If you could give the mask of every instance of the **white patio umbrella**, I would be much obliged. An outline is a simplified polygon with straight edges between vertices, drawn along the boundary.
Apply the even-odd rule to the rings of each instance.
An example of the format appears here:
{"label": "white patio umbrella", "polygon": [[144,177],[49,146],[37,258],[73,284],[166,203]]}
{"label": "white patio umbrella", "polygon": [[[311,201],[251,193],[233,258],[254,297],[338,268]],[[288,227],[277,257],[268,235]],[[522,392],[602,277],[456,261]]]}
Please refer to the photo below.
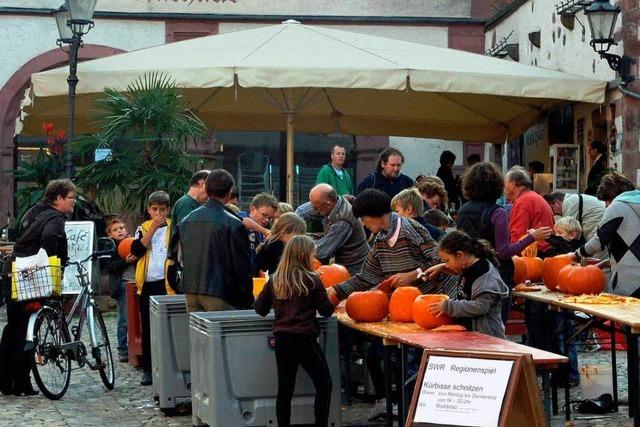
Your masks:
{"label": "white patio umbrella", "polygon": [[[606,82],[456,50],[300,24],[294,20],[278,25],[188,40],[85,62],[79,65],[75,133],[93,132],[93,103],[105,88],[123,90],[142,74],[154,71],[169,74],[181,88],[192,109],[212,130],[274,130],[287,132],[287,201],[293,200],[294,130],[329,133],[338,129],[345,134],[410,136],[501,143],[522,133],[546,111],[567,102],[602,103],[604,98]],[[27,135],[41,134],[41,123],[50,122],[62,127],[66,121],[67,67],[32,74],[32,85],[23,103],[22,120],[17,125],[17,132]]]}

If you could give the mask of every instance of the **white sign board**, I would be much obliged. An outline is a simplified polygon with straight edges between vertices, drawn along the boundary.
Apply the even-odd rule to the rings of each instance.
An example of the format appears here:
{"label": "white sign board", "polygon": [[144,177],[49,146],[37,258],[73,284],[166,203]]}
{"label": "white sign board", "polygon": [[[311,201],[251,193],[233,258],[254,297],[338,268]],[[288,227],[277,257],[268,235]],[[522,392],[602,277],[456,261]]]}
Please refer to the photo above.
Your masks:
{"label": "white sign board", "polygon": [[[68,254],[70,262],[82,260],[92,254],[95,250],[96,241],[95,236],[95,226],[93,222],[89,221],[67,221],[65,224],[65,230],[67,238]],[[62,294],[76,294],[80,292],[81,288],[77,278],[77,270],[76,265],[65,267],[63,279],[62,290]],[[93,268],[93,262],[89,261],[86,266],[89,278],[92,278]]]}
{"label": "white sign board", "polygon": [[440,424],[444,425],[486,427],[498,425],[504,397],[513,365],[513,361],[438,356],[432,355],[428,360],[420,390],[414,418],[414,423]]}

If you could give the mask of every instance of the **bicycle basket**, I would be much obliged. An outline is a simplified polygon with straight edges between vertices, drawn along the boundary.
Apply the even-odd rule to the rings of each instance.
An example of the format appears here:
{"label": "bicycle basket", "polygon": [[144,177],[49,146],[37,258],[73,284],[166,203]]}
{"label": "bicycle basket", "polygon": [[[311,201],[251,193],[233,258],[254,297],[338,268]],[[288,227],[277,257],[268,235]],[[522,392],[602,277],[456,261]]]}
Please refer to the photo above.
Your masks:
{"label": "bicycle basket", "polygon": [[49,265],[34,266],[18,270],[12,268],[11,295],[12,300],[17,301],[25,301],[61,295],[62,279],[62,271],[58,257],[49,257]]}

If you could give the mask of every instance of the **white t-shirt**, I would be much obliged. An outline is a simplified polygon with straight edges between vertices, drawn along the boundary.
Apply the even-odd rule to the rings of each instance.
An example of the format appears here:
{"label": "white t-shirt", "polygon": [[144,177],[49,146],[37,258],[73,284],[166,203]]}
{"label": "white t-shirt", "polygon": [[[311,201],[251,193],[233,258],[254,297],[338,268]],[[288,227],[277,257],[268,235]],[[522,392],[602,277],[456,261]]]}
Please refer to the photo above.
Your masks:
{"label": "white t-shirt", "polygon": [[153,235],[151,241],[151,245],[149,253],[149,259],[147,271],[147,275],[144,281],[155,281],[164,279],[164,266],[167,254],[166,234],[167,230],[166,226],[157,229]]}

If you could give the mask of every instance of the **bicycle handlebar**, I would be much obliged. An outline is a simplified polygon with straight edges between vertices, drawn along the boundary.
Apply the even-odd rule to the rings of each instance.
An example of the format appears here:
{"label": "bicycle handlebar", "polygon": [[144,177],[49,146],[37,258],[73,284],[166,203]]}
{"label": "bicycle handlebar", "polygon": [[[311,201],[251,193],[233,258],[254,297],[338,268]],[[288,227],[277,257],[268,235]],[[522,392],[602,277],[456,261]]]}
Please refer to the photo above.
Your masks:
{"label": "bicycle handlebar", "polygon": [[102,251],[97,251],[91,254],[84,259],[82,260],[71,262],[67,262],[67,265],[76,265],[83,264],[89,260],[89,259],[94,260],[107,256],[111,256],[113,252],[113,250],[104,250]]}

